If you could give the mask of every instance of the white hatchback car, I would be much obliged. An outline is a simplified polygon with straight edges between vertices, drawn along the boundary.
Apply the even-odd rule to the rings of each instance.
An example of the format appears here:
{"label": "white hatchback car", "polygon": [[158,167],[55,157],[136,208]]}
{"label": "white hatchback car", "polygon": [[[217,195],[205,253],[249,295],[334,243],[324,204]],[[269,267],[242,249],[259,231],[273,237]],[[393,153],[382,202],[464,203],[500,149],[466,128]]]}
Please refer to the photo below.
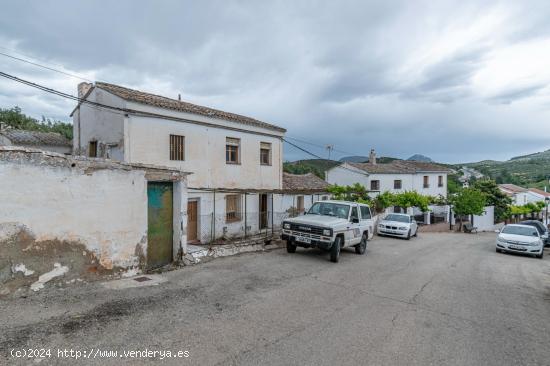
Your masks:
{"label": "white hatchback car", "polygon": [[530,255],[534,255],[542,260],[544,252],[544,241],[535,227],[527,225],[511,224],[502,228],[496,240],[496,252],[510,252],[521,253]]}
{"label": "white hatchback car", "polygon": [[377,227],[377,231],[379,235],[387,235],[400,237],[408,239],[412,236],[417,236],[418,226],[414,218],[409,215],[405,214],[395,213],[391,213],[386,216],[382,221],[380,221]]}

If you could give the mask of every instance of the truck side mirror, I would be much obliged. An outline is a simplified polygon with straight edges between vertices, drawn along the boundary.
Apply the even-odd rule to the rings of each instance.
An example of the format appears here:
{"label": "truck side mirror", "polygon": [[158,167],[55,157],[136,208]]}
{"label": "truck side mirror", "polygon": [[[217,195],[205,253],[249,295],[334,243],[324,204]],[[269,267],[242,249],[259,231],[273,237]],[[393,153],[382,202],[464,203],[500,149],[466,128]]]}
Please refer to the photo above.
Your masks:
{"label": "truck side mirror", "polygon": [[359,219],[355,217],[351,219],[351,222],[354,223],[359,223]]}

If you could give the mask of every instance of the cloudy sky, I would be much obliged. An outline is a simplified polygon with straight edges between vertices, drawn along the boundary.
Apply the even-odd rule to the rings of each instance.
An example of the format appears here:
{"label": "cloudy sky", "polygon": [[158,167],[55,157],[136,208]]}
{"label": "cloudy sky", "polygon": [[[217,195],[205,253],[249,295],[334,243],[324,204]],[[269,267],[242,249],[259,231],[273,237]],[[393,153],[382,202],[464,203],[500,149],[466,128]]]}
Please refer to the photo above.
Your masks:
{"label": "cloudy sky", "polygon": [[[185,100],[254,117],[287,128],[289,137],[304,141],[297,143],[317,154],[327,156],[324,145],[334,144],[333,158],[354,154],[367,155],[371,147],[380,155],[406,158],[415,153],[422,153],[442,162],[459,162],[501,158],[550,149],[550,4],[546,1],[345,1],[88,1],[23,1],[3,2],[0,17],[0,52],[40,63],[87,79],[111,82],[172,97],[180,93]],[[68,120],[73,102],[3,79],[0,83],[0,108],[19,106],[28,114]],[[0,55],[0,70],[74,95],[79,79],[26,64]],[[285,158],[291,160],[308,157],[286,145]]]}

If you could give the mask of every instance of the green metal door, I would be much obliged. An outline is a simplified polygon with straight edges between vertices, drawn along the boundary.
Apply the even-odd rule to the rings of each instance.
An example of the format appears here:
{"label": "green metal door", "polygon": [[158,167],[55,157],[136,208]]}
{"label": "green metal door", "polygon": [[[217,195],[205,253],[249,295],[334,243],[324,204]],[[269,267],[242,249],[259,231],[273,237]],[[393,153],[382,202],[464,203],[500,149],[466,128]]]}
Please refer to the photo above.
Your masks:
{"label": "green metal door", "polygon": [[147,267],[153,268],[162,266],[172,262],[173,254],[173,184],[170,182],[149,182],[147,187],[148,201],[148,236]]}

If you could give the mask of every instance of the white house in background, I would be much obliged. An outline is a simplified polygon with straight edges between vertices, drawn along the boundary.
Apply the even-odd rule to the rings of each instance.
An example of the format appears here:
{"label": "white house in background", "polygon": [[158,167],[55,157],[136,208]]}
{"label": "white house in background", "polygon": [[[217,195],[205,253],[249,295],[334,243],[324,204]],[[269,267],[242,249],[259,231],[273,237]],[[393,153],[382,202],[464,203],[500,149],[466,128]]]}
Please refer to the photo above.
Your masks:
{"label": "white house in background", "polygon": [[53,152],[70,155],[72,151],[72,145],[71,141],[59,133],[51,132],[45,132],[21,130],[11,128],[6,126],[0,122],[0,146],[16,146]]}
{"label": "white house in background", "polygon": [[322,179],[311,173],[305,174],[292,174],[284,172],[283,175],[283,194],[280,202],[280,206],[276,207],[276,211],[283,212],[287,214],[279,218],[281,222],[286,217],[299,215],[309,210],[313,203],[320,200],[328,200],[333,196],[327,191],[329,184]]}
{"label": "white house in background", "polygon": [[532,203],[540,201],[544,201],[545,197],[540,193],[544,191],[536,190],[541,192],[532,191],[534,190],[525,188],[512,184],[499,184],[499,189],[511,198],[514,205],[520,206],[524,205],[528,203]]}
{"label": "white house in background", "polygon": [[282,171],[283,139],[286,129],[256,119],[172,99],[111,84],[96,82],[95,84],[81,83],[78,88],[79,97],[87,101],[99,103],[117,108],[110,110],[86,103],[79,103],[72,113],[74,128],[74,154],[114,159],[130,163],[144,163],[174,168],[193,173],[188,177],[187,236],[189,242],[207,242],[213,238],[239,236],[245,231],[252,234],[270,226],[273,220],[269,215],[282,195],[274,193],[282,191]]}
{"label": "white house in background", "polygon": [[535,188],[528,188],[529,192],[539,198],[539,201],[545,201],[547,198],[550,199],[550,192],[546,192],[546,191]]}
{"label": "white house in background", "polygon": [[356,163],[346,162],[330,169],[326,173],[326,181],[331,184],[344,185],[351,185],[358,183],[362,185],[372,192],[393,192],[416,191],[421,194],[435,196],[447,197],[447,176],[450,170],[443,166],[437,164],[424,162],[396,160],[389,163],[377,163],[374,150],[371,151],[368,163]]}

